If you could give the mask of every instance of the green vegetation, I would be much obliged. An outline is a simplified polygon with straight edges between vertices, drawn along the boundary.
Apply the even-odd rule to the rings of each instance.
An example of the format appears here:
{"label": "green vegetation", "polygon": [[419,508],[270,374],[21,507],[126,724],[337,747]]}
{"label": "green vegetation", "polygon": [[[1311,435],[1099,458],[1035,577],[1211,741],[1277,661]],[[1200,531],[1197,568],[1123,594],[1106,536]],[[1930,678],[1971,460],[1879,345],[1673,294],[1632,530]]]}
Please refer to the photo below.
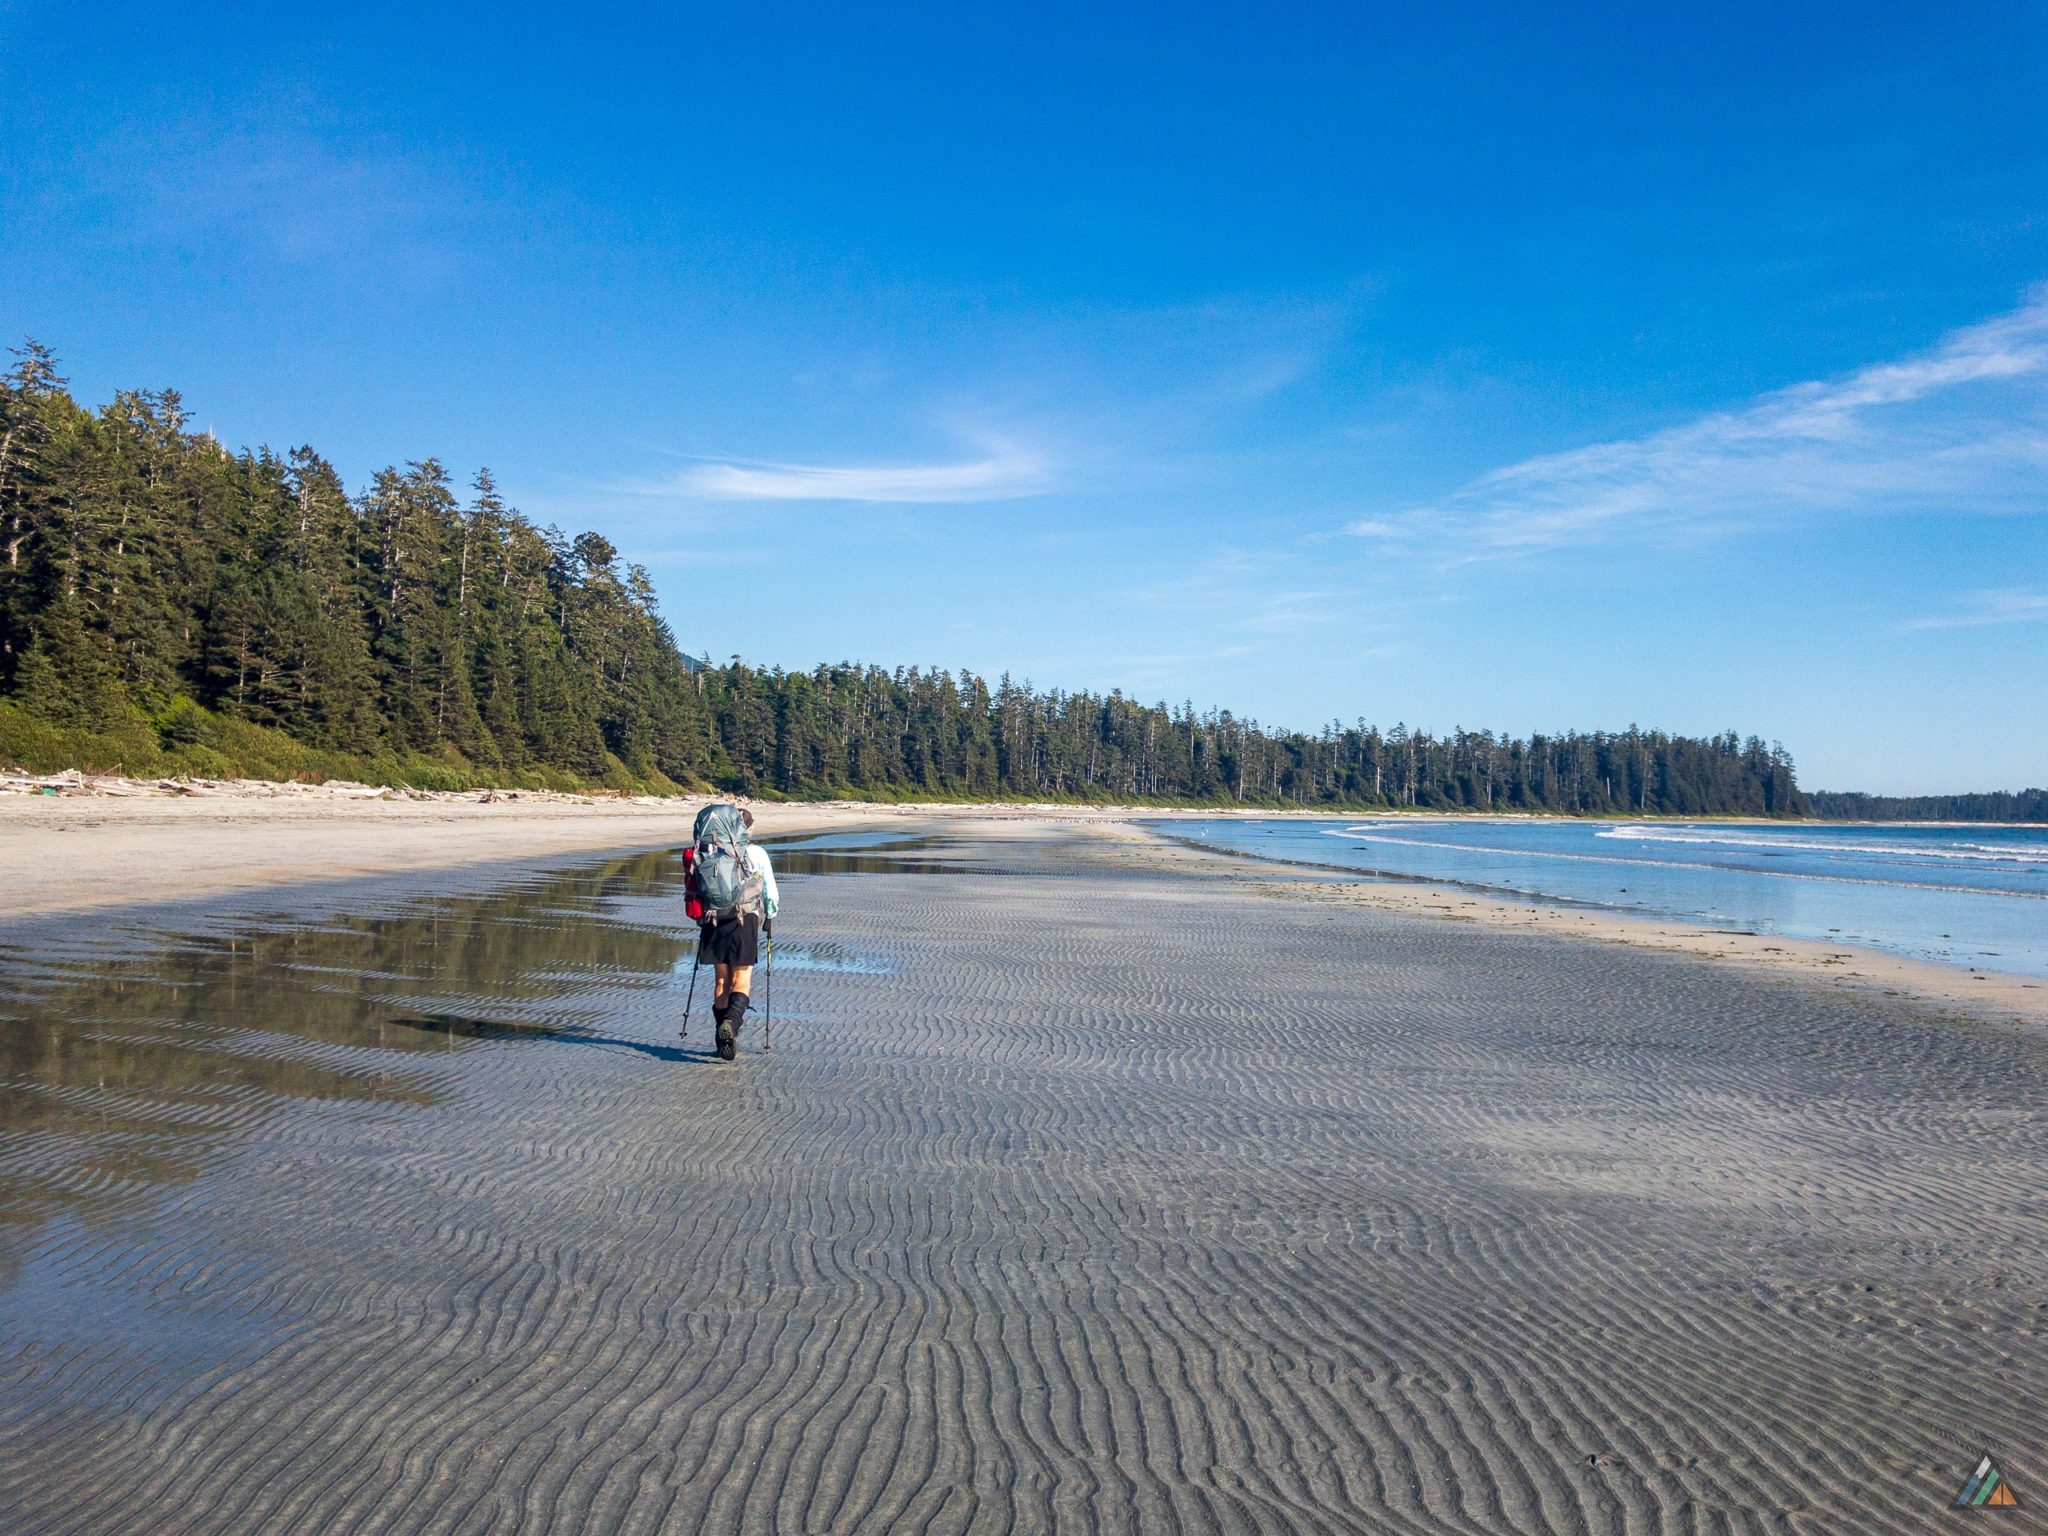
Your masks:
{"label": "green vegetation", "polygon": [[153,772],[357,777],[433,788],[498,783],[674,791],[667,764],[696,779],[710,762],[703,704],[638,568],[620,569],[614,548],[593,533],[570,542],[507,509],[484,473],[465,507],[433,460],[381,472],[365,495],[349,497],[332,468],[314,452],[230,454],[188,425],[176,393],[124,392],[95,416],[70,400],[46,350],[24,347],[0,400],[0,692],[16,707],[0,720],[0,754],[35,767],[71,765]]}
{"label": "green vegetation", "polygon": [[189,427],[175,392],[124,392],[95,414],[72,401],[47,349],[27,343],[0,390],[0,762],[157,774],[354,779],[438,789],[497,785],[663,792],[708,785],[754,794],[902,799],[1030,799],[1699,815],[1799,815],[1806,809],[1786,753],[1731,734],[1697,740],[1638,730],[1511,739],[1488,732],[1427,733],[1333,725],[1316,734],[1270,730],[1226,712],[1143,705],[1118,693],[1048,692],[960,672],[832,665],[805,672],[693,664],[657,612],[651,580],[595,532],[569,538],[508,508],[483,472],[464,503],[434,459],[384,470],[356,497],[312,449],[231,453]]}
{"label": "green vegetation", "polygon": [[1909,821],[2017,822],[2048,823],[2048,789],[2034,788],[2016,792],[2001,791],[1925,796],[1883,796],[1852,792],[1815,791],[1809,795],[1813,815],[1827,819],[1862,820],[1884,822]]}

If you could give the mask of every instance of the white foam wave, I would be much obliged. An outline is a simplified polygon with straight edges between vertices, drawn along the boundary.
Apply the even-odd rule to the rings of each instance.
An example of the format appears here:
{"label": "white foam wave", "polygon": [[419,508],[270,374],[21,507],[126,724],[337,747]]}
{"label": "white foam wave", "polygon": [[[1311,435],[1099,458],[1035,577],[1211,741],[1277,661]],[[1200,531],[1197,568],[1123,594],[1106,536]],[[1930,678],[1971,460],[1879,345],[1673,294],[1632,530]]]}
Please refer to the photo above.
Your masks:
{"label": "white foam wave", "polygon": [[[1666,869],[1696,874],[1711,873],[1760,877],[1775,880],[1795,880],[1999,898],[2048,900],[2048,892],[1942,882],[1937,879],[1888,879],[1839,871],[1763,868],[1750,864],[1714,865],[1620,854],[1578,853],[1553,850],[1491,848],[1388,835],[1387,831],[1406,830],[1396,823],[1359,823],[1342,829],[1322,829],[1324,834],[1363,843],[1424,849],[1437,853],[1455,853],[1515,861],[1540,860],[1597,864],[1619,869]],[[1456,880],[1455,876],[1419,871],[1402,872],[1423,877]],[[1262,847],[1261,857],[1286,859]],[[1560,895],[1534,888],[1530,895]]]}
{"label": "white foam wave", "polygon": [[1599,830],[1596,837],[1658,843],[1812,853],[1824,855],[1858,854],[1886,858],[1905,858],[1934,863],[1956,860],[2037,866],[2048,859],[2048,848],[2034,849],[2020,846],[1978,843],[1953,843],[1936,846],[1892,840],[1852,842],[1790,834],[1758,834],[1747,831],[1723,831],[1692,827],[1663,827],[1625,825]]}

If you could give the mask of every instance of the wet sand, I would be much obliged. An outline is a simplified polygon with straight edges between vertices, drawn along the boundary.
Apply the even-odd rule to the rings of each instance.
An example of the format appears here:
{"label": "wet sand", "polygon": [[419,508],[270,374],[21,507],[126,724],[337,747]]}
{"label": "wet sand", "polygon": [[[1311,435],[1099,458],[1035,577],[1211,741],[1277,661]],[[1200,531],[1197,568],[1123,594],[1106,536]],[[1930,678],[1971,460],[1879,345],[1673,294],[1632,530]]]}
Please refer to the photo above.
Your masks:
{"label": "wet sand", "polygon": [[[575,854],[654,849],[684,842],[703,797],[626,799],[509,792],[434,794],[236,780],[187,795],[121,780],[88,780],[58,796],[0,792],[0,921],[143,903],[200,903],[241,892],[284,889],[303,894],[330,886],[345,894],[375,875],[446,888],[513,866],[535,867]],[[1337,902],[1686,953],[1857,992],[2048,1024],[2048,985],[2038,979],[1909,959],[1865,946],[1788,939],[1559,904],[1510,900],[1456,886],[1410,881],[1320,877],[1302,867],[1231,855],[1268,878],[1267,893],[1293,899]],[[971,823],[989,837],[1038,836],[1050,828],[1090,827],[1092,850],[1127,868],[1205,868],[1214,854],[1171,837],[1171,823],[1184,815],[1210,820],[1230,812],[1031,804],[942,805],[802,802],[757,804],[761,834],[773,839],[880,829],[906,836]]]}
{"label": "wet sand", "polygon": [[[1456,884],[1350,876],[1331,879],[1300,866],[1233,854],[1243,868],[1264,874],[1260,892],[1283,899],[1361,905],[1531,933],[1551,933],[1575,940],[1645,947],[1777,974],[1787,979],[1868,997],[1905,998],[1972,1018],[1991,1016],[2048,1026],[2048,983],[2030,976],[1909,958],[1865,945],[1793,938],[1536,899],[1514,900]],[[1134,867],[1177,869],[1190,851],[1204,857],[1210,852],[1149,827],[1104,825],[1097,837],[1122,845],[1119,860]]]}
{"label": "wet sand", "polygon": [[2038,1029],[1667,953],[1292,895],[1236,860],[1151,855],[1091,828],[958,823],[910,852],[918,872],[792,875],[776,984],[776,1048],[724,1066],[673,1034],[689,974],[667,863],[652,857],[423,895],[388,881],[314,915],[282,893],[179,914],[161,934],[137,914],[0,928],[9,984],[0,1170],[0,1528],[9,1531],[1930,1531],[1987,1446],[2029,1504],[2001,1528],[2042,1529],[2036,1489],[2048,1489],[2048,1038]]}

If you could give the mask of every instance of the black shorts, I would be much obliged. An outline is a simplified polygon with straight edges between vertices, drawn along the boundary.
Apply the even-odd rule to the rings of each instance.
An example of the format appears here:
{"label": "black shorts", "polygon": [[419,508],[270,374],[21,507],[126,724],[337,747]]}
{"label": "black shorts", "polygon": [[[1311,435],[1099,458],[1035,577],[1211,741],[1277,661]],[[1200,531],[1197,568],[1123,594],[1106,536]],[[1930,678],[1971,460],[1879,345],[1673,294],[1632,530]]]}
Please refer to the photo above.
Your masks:
{"label": "black shorts", "polygon": [[698,963],[749,967],[758,964],[760,915],[748,913],[739,918],[707,923],[702,926]]}

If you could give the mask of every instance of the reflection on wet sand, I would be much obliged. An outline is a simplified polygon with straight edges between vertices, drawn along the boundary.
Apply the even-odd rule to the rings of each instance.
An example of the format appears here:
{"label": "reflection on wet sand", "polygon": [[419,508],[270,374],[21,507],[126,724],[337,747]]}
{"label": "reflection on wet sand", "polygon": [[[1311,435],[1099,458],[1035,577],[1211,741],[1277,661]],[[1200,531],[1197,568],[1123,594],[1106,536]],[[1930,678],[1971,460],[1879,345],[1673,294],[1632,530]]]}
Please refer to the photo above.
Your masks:
{"label": "reflection on wet sand", "polygon": [[[604,1030],[605,997],[620,987],[682,985],[695,949],[680,919],[680,863],[672,853],[650,853],[523,881],[488,893],[380,902],[365,912],[304,921],[250,915],[174,933],[123,924],[0,938],[0,1286],[16,1274],[24,1247],[59,1212],[92,1222],[204,1175],[219,1150],[288,1108],[306,1105],[430,1106],[445,1091],[432,1057],[470,1042],[549,1037],[681,1062],[698,1058],[688,1044],[623,1039]],[[935,839],[845,833],[776,847],[777,866],[787,875],[969,872],[981,866],[955,857],[931,857]],[[881,961],[828,943],[781,949],[782,968],[880,973]]]}
{"label": "reflection on wet sand", "polygon": [[[316,924],[276,923],[222,938],[108,930],[63,944],[0,947],[0,1287],[17,1279],[26,1252],[54,1217],[92,1225],[148,1206],[153,1197],[203,1178],[222,1150],[278,1116],[315,1107],[425,1107],[447,1091],[435,1058],[472,1041],[573,1030],[577,994],[631,984],[667,986],[686,935],[664,923],[675,914],[670,856],[644,855],[479,896],[436,899]],[[689,1052],[589,1034],[587,1042],[687,1059]]]}
{"label": "reflection on wet sand", "polygon": [[959,845],[938,837],[923,836],[906,838],[876,833],[835,833],[789,842],[764,841],[779,875],[884,874],[983,874],[1000,872],[996,867],[963,857],[942,855],[942,850]]}

